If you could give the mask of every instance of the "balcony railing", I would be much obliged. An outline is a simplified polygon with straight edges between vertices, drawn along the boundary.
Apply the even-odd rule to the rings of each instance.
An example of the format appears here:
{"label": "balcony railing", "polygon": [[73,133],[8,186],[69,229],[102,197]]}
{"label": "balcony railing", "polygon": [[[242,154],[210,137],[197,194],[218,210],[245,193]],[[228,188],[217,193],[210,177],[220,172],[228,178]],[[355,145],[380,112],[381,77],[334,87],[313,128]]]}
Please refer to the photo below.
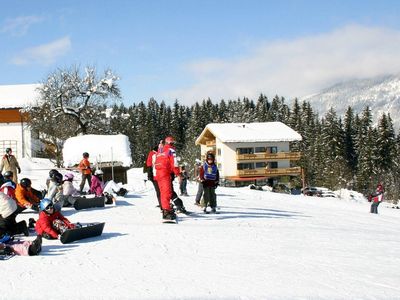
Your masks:
{"label": "balcony railing", "polygon": [[237,172],[237,176],[242,177],[263,176],[270,177],[275,176],[294,175],[292,176],[300,175],[301,173],[301,168],[299,167],[292,167],[290,168],[283,168],[263,169],[256,169],[238,170]]}
{"label": "balcony railing", "polygon": [[280,160],[293,160],[291,161],[299,160],[301,157],[301,152],[279,152],[277,153],[266,153],[246,154],[238,154],[236,155],[237,161],[259,160],[269,160],[273,161]]}

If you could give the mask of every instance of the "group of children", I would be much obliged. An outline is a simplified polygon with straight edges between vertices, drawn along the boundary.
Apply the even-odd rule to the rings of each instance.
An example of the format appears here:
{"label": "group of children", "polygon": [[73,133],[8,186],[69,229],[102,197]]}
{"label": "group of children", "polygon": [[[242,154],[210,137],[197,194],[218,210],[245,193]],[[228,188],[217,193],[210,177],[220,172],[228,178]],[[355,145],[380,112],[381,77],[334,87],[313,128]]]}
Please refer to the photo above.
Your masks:
{"label": "group of children", "polygon": [[[7,171],[3,174],[0,173],[0,255],[36,255],[40,253],[42,242],[42,237],[48,239],[58,239],[63,232],[68,229],[77,227],[61,214],[62,208],[66,206],[72,206],[77,197],[80,197],[84,193],[73,186],[74,173],[67,173],[63,175],[56,169],[49,170],[49,176],[46,181],[47,191],[41,192],[32,188],[30,178],[23,178],[17,185],[13,180],[13,172]],[[103,172],[100,170],[96,170],[95,174],[91,177],[89,193],[98,196],[104,196],[106,200],[106,204],[115,204],[115,195],[124,196],[128,191],[111,180],[105,184],[103,180]],[[16,219],[17,215],[27,208],[39,212],[39,216],[36,222],[33,218],[29,218],[29,226],[25,220],[17,222]],[[22,234],[29,237],[29,228],[35,229],[37,236],[35,240],[31,241],[21,241],[14,237],[15,235]]]}

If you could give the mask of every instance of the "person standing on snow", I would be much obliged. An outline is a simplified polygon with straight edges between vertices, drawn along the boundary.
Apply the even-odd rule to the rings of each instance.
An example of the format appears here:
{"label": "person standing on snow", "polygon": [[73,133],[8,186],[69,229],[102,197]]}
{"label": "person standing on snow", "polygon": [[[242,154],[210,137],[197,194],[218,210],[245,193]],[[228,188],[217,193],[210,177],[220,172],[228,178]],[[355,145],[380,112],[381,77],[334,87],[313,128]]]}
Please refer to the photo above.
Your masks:
{"label": "person standing on snow", "polygon": [[18,181],[17,170],[19,174],[21,171],[21,169],[18,162],[16,158],[12,153],[12,149],[10,148],[6,148],[6,153],[3,157],[0,163],[0,174],[3,170],[6,171],[4,172],[9,171],[13,172],[13,177],[12,179],[14,183],[17,183]]}
{"label": "person standing on snow", "polygon": [[215,190],[219,184],[219,171],[215,163],[215,157],[212,152],[208,152],[206,157],[206,161],[204,162],[203,166],[200,170],[200,180],[203,185],[204,191],[204,212],[207,213],[207,206],[210,205],[212,213],[216,213],[217,202]]}
{"label": "person standing on snow", "polygon": [[188,196],[187,189],[187,183],[189,175],[188,174],[184,165],[180,167],[179,183],[180,191],[180,195],[183,196]]}
{"label": "person standing on snow", "polygon": [[154,162],[155,162],[158,151],[159,146],[156,146],[149,152],[147,158],[146,163],[148,178],[148,180],[152,182],[153,185],[156,192],[156,196],[158,201],[158,207],[162,210],[161,205],[160,194],[160,190],[157,182],[154,178],[154,169],[153,171],[154,166]]}
{"label": "person standing on snow", "polygon": [[383,200],[384,189],[382,183],[378,183],[376,190],[372,195],[371,193],[372,201],[370,213],[378,214],[378,207],[379,205]]}
{"label": "person standing on snow", "polygon": [[200,206],[200,202],[203,195],[203,185],[201,181],[200,180],[200,169],[203,167],[202,164],[201,160],[197,159],[194,167],[195,172],[195,176],[196,180],[198,183],[198,188],[195,199],[195,205]]}
{"label": "person standing on snow", "polygon": [[89,153],[85,152],[83,153],[83,157],[79,164],[78,168],[80,169],[82,176],[82,178],[80,186],[80,192],[82,193],[85,185],[85,181],[87,180],[90,188],[91,184],[91,173],[92,175],[91,167],[90,163],[88,159],[89,157]]}
{"label": "person standing on snow", "polygon": [[165,146],[163,146],[163,148],[171,152],[174,158],[174,164],[173,168],[174,168],[173,172],[171,172],[170,177],[170,181],[172,193],[171,199],[176,208],[176,213],[181,213],[188,214],[188,213],[183,204],[183,202],[178,196],[176,192],[174,191],[173,182],[176,176],[179,176],[180,172],[180,170],[176,153],[175,148],[175,141],[173,137],[170,136],[165,139]]}
{"label": "person standing on snow", "polygon": [[172,147],[174,140],[172,137],[167,137],[165,140],[166,146],[160,144],[158,152],[155,158],[154,167],[154,178],[157,182],[160,190],[160,199],[163,216],[161,217],[165,220],[176,220],[176,215],[170,204],[171,199],[173,192],[171,177],[171,173],[177,176],[179,175],[179,168],[177,163],[175,151]]}

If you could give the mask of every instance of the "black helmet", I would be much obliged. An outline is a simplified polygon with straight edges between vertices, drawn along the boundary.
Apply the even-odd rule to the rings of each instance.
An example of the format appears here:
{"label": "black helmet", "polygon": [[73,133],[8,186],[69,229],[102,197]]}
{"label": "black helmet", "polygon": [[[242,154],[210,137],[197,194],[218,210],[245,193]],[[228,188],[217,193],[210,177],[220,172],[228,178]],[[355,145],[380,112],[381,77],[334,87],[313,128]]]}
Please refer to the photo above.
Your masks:
{"label": "black helmet", "polygon": [[11,171],[6,171],[3,175],[4,178],[7,179],[11,179],[13,176],[13,172]]}
{"label": "black helmet", "polygon": [[53,177],[55,173],[59,173],[58,170],[54,169],[51,169],[49,172],[49,177],[52,178]]}
{"label": "black helmet", "polygon": [[52,178],[51,176],[51,180],[56,183],[61,184],[63,180],[63,175],[60,173],[58,172],[54,174]]}
{"label": "black helmet", "polygon": [[212,152],[208,152],[206,156],[206,159],[210,159],[215,160],[215,157],[213,153]]}
{"label": "black helmet", "polygon": [[24,178],[20,180],[20,185],[26,188],[32,187],[31,186],[31,180],[28,178]]}
{"label": "black helmet", "polygon": [[88,152],[84,152],[83,155],[83,157],[87,158],[88,156],[89,158],[89,153]]}
{"label": "black helmet", "polygon": [[7,149],[6,147],[6,153],[11,153],[12,151],[12,149],[8,147]]}

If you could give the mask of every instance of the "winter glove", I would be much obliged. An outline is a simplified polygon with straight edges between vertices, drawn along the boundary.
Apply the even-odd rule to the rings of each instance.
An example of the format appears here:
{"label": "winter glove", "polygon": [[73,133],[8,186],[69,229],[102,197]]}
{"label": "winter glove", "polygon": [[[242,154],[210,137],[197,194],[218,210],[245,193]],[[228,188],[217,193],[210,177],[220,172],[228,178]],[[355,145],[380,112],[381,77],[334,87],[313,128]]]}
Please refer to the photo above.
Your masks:
{"label": "winter glove", "polygon": [[18,173],[21,173],[21,168],[20,167],[16,168],[18,169]]}

